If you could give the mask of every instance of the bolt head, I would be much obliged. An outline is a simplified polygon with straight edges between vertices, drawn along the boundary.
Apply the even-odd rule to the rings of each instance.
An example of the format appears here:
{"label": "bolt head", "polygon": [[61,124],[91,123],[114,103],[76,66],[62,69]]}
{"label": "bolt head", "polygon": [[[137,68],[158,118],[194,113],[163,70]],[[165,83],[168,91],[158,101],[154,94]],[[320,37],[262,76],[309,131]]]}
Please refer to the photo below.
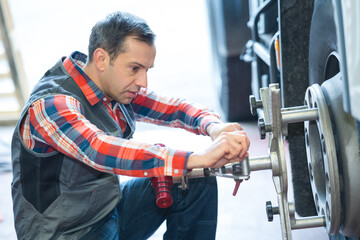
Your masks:
{"label": "bolt head", "polygon": [[258,128],[260,136],[261,139],[265,139],[266,135],[266,131],[265,120],[263,118],[259,118],[258,121]]}
{"label": "bolt head", "polygon": [[255,116],[257,115],[257,110],[256,112],[257,108],[256,99],[254,95],[250,95],[249,98],[250,110],[252,115]]}

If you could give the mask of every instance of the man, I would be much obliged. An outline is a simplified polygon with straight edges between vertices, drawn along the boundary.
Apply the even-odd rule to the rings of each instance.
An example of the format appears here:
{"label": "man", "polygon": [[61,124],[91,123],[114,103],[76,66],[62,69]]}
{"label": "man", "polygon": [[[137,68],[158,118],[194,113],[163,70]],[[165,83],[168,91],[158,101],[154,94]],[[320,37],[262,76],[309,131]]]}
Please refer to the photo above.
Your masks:
{"label": "man", "polygon": [[[205,167],[220,167],[229,162],[241,161],[248,156],[249,139],[238,123],[222,123],[216,114],[206,109],[199,108],[183,100],[161,96],[147,89],[147,71],[153,66],[156,52],[154,42],[155,36],[144,20],[127,13],[115,12],[94,26],[90,36],[88,58],[78,51],[61,60],[45,74],[35,87],[23,111],[14,133],[12,145],[13,178],[12,189],[16,233],[19,239],[147,239],[167,219],[167,230],[164,239],[215,239],[217,212],[217,188],[215,178],[204,178],[190,181],[190,189],[183,191],[176,184],[172,187],[173,203],[169,208],[161,209],[156,206],[154,193],[149,178],[155,176],[184,176],[189,169]],[[214,142],[208,149],[198,153],[186,152],[130,140],[135,128],[135,120],[167,126],[182,128],[196,134],[209,135]],[[117,175],[140,177],[119,185]]]}

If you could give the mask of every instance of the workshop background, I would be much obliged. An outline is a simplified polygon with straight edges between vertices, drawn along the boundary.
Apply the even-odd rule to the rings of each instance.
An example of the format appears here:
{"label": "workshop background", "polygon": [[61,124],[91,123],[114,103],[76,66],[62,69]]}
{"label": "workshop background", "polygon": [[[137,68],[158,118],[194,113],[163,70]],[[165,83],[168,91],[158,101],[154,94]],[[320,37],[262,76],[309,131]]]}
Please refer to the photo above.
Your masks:
{"label": "workshop background", "polygon": [[[221,113],[217,100],[212,69],[208,20],[205,0],[152,0],[91,1],[85,0],[34,0],[14,0],[8,2],[14,26],[12,36],[16,49],[20,52],[29,91],[45,72],[63,56],[67,56],[73,51],[77,50],[87,53],[88,36],[93,25],[109,13],[118,10],[131,12],[145,19],[156,34],[157,55],[154,69],[149,70],[148,87],[163,94],[182,97],[207,106]],[[271,171],[252,172],[250,180],[242,183],[237,195],[233,198],[232,194],[235,184],[233,180],[218,178],[219,194],[219,208],[217,234],[217,239],[281,239],[279,218],[275,215],[273,223],[268,223],[265,211],[265,202],[270,200],[277,206],[276,194],[271,177]],[[0,126],[0,239],[9,240],[16,239],[13,221],[10,187],[12,176],[10,162],[10,144],[14,126]],[[198,136],[176,129],[172,129],[145,124],[138,124],[138,131],[134,136],[136,140],[154,143],[163,143],[169,147],[186,150],[199,151],[206,148],[212,142],[208,137]],[[250,155],[255,156],[267,154],[267,142],[259,138],[256,123],[243,122],[243,126],[251,140]],[[328,239],[324,228],[309,229],[292,231],[293,239],[321,240]],[[16,108],[17,104],[13,99],[0,99],[0,110]],[[166,229],[164,224],[150,239],[161,239]],[[0,82],[0,91],[6,91],[14,87],[7,82]],[[0,51],[4,51],[3,46],[0,45]],[[289,198],[292,199],[291,188]],[[126,180],[127,176],[120,179]]]}

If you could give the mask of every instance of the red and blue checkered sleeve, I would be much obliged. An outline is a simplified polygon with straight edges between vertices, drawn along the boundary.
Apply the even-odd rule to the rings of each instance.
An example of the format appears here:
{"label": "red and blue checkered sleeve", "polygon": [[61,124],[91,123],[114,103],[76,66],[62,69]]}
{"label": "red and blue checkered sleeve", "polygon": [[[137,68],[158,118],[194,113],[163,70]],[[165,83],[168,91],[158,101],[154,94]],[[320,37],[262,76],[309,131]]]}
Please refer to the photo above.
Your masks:
{"label": "red and blue checkered sleeve", "polygon": [[221,122],[218,114],[198,104],[191,103],[184,99],[167,97],[156,93],[147,89],[142,88],[132,103],[133,108],[136,114],[137,121],[147,122],[159,125],[177,128],[181,128],[193,133],[200,135],[208,135],[206,128],[210,123]]}
{"label": "red and blue checkered sleeve", "polygon": [[47,144],[51,148],[80,161],[100,171],[124,175],[141,177],[162,176],[183,176],[186,172],[187,159],[191,153],[138,142],[108,135],[87,120],[81,112],[81,107],[79,102],[73,97],[61,95],[48,96],[33,103],[28,112],[30,124],[30,131],[36,141],[41,141]]}

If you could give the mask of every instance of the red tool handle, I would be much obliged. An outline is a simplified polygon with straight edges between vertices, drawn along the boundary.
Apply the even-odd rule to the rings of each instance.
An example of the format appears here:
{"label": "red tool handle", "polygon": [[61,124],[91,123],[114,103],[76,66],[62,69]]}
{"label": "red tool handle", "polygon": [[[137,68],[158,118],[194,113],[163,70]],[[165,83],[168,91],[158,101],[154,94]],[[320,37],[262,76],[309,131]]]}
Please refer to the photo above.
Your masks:
{"label": "red tool handle", "polygon": [[156,203],[158,207],[162,208],[166,208],[171,206],[173,201],[172,199],[171,192],[171,187],[173,184],[172,177],[170,176],[164,176],[160,177],[153,177],[151,178],[152,186],[155,190],[156,194]]}
{"label": "red tool handle", "polygon": [[[166,208],[171,206],[173,201],[172,198],[171,191],[171,187],[173,184],[173,180],[171,176],[163,176],[159,177],[152,177],[151,180],[152,186],[155,190],[156,194],[156,203],[158,207],[162,208]],[[162,144],[155,144],[155,145],[163,147],[166,145]]]}

